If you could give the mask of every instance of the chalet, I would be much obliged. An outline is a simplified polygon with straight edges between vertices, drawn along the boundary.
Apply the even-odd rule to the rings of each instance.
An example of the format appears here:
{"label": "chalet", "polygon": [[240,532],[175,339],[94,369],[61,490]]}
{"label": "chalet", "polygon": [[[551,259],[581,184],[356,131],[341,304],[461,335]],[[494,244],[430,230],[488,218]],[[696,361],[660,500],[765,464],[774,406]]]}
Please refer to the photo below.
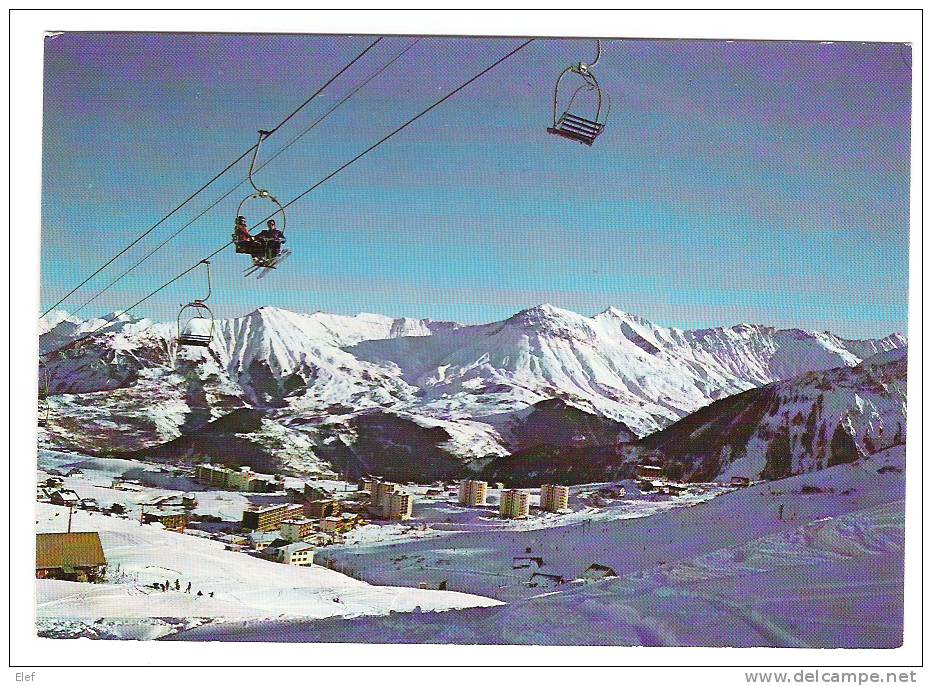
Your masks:
{"label": "chalet", "polygon": [[314,557],[314,547],[307,543],[301,541],[282,545],[271,545],[264,551],[266,556],[280,563],[298,566],[312,566]]}
{"label": "chalet", "polygon": [[618,575],[613,569],[605,565],[593,563],[582,574],[581,578],[587,581],[594,581],[617,577]]}
{"label": "chalet", "polygon": [[542,567],[544,563],[542,557],[519,556],[515,556],[513,559],[513,569],[531,568],[533,563],[538,568]]}
{"label": "chalet", "polygon": [[639,464],[637,467],[637,478],[640,480],[663,480],[665,477],[665,472],[663,468],[659,466],[644,464]]}
{"label": "chalet", "polygon": [[751,485],[751,479],[747,477],[741,476],[732,476],[730,480],[729,485],[733,487],[746,487]]}
{"label": "chalet", "polygon": [[363,524],[362,518],[355,514],[351,513],[343,513],[343,515],[327,517],[320,520],[320,528],[322,532],[329,533],[343,533]]}
{"label": "chalet", "polygon": [[186,513],[182,512],[163,512],[143,512],[142,517],[142,523],[145,524],[159,523],[167,530],[175,531],[183,533],[188,523],[188,517]]}
{"label": "chalet", "polygon": [[73,533],[53,533],[37,534],[36,543],[36,578],[86,582],[96,582],[102,580],[106,571],[107,561],[97,532],[75,532]]}
{"label": "chalet", "polygon": [[227,550],[236,550],[246,546],[248,544],[248,540],[246,537],[234,534],[225,534],[216,539],[225,544]]}
{"label": "chalet", "polygon": [[657,483],[650,480],[641,480],[637,483],[639,490],[643,493],[651,493],[657,491],[659,482]]}
{"label": "chalet", "polygon": [[99,511],[100,507],[98,501],[93,498],[84,498],[79,501],[79,508],[90,511]]}
{"label": "chalet", "polygon": [[602,507],[606,505],[606,502],[604,498],[596,493],[597,494],[591,494],[585,498],[584,497],[584,502],[589,505],[595,507]]}
{"label": "chalet", "polygon": [[622,499],[626,497],[626,490],[624,486],[616,485],[612,485],[599,488],[597,494],[603,497],[613,499]]}
{"label": "chalet", "polygon": [[71,507],[75,507],[79,505],[80,499],[74,490],[62,489],[54,492],[50,497],[50,503],[57,505]]}
{"label": "chalet", "polygon": [[247,542],[250,548],[257,551],[261,551],[265,549],[277,539],[278,539],[278,532],[272,532],[252,531],[247,538]]}
{"label": "chalet", "polygon": [[181,507],[183,503],[183,499],[181,495],[164,495],[156,498],[147,503],[146,507],[166,508]]}
{"label": "chalet", "polygon": [[676,496],[680,496],[685,495],[689,493],[689,488],[686,484],[670,483],[666,483],[666,490],[669,495]]}
{"label": "chalet", "polygon": [[551,587],[563,584],[566,582],[565,578],[557,574],[550,574],[538,572],[534,572],[531,576],[528,582],[528,586],[533,587]]}

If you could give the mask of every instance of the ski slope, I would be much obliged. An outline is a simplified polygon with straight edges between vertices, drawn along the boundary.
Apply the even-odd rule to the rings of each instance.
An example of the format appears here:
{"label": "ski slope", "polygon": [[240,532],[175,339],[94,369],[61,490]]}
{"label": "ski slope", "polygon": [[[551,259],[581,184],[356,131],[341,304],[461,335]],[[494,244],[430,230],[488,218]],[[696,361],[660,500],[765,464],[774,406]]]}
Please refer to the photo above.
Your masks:
{"label": "ski slope", "polygon": [[[459,611],[439,617],[413,616],[288,623],[288,640],[317,641],[474,643],[493,644],[740,646],[887,648],[901,645],[903,624],[904,484],[905,450],[900,445],[858,462],[734,491],[693,507],[666,510],[648,517],[516,532],[473,532],[453,537],[343,551],[343,564],[355,564],[360,577],[385,582],[442,574],[454,590],[479,589],[508,601],[504,606]],[[275,624],[233,625],[191,630],[174,637],[180,640],[275,640],[282,628]],[[540,577],[532,587],[531,568],[515,568],[513,556],[536,555],[544,561],[540,571],[565,576],[569,582],[548,586]],[[618,577],[595,581],[575,581],[592,562],[609,566]]]}
{"label": "ski slope", "polygon": [[[73,516],[72,531],[99,531],[109,567],[109,583],[93,584],[51,580],[36,580],[36,608],[38,631],[43,635],[91,635],[110,638],[154,638],[174,631],[181,626],[194,626],[208,621],[307,618],[421,611],[439,611],[500,604],[492,599],[455,592],[369,585],[320,566],[298,567],[275,563],[225,549],[224,544],[194,536],[166,531],[157,525],[142,525],[137,521],[76,510]],[[39,503],[36,512],[37,533],[66,531],[68,508]],[[170,581],[172,585],[178,578],[182,590],[164,592],[147,587],[150,583]],[[189,581],[192,585],[192,594],[184,593]]]}

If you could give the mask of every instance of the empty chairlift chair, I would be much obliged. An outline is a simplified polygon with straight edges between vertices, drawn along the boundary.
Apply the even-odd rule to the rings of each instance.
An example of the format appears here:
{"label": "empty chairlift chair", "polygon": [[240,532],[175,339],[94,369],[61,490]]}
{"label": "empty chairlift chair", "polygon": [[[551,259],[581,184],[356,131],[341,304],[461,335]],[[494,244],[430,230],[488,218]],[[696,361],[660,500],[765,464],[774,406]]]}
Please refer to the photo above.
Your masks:
{"label": "empty chairlift chair", "polygon": [[[595,140],[604,130],[609,108],[603,109],[603,94],[592,68],[601,56],[601,45],[599,41],[598,54],[595,61],[589,64],[582,62],[566,68],[559,76],[554,89],[553,114],[553,125],[546,130],[550,133],[591,146]],[[560,89],[563,78],[568,74],[578,75],[584,81],[574,91],[564,111],[559,114]],[[595,98],[593,118],[588,118],[572,110],[578,94],[583,90],[594,93]]]}
{"label": "empty chairlift chair", "polygon": [[178,334],[177,341],[179,346],[194,347],[208,347],[212,340],[215,323],[214,315],[205,302],[210,296],[211,291],[210,282],[210,264],[208,260],[204,260],[207,271],[208,295],[203,299],[198,299],[182,306],[178,316]]}

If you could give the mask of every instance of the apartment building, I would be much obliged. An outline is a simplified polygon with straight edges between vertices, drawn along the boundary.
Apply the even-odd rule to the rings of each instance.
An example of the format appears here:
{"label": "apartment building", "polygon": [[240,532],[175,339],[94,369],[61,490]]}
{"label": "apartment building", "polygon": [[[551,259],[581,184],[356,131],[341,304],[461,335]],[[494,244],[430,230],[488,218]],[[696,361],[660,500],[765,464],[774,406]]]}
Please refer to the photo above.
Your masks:
{"label": "apartment building", "polygon": [[396,492],[392,492],[386,499],[383,505],[383,516],[388,519],[397,520],[411,519],[413,511],[413,497],[410,493]]}
{"label": "apartment building", "polygon": [[290,542],[296,542],[304,539],[314,533],[316,526],[316,521],[309,519],[289,519],[281,522],[280,532],[281,538]]}
{"label": "apartment building", "polygon": [[283,521],[290,519],[303,519],[303,507],[299,504],[286,504],[288,503],[256,507],[243,512],[242,523],[242,528],[257,531],[274,531],[279,529]]}
{"label": "apartment building", "polygon": [[376,484],[378,484],[380,480],[375,477],[364,477],[358,480],[358,490],[367,492],[373,494]]}
{"label": "apartment building", "polygon": [[310,518],[321,519],[332,516],[338,516],[341,512],[341,502],[333,499],[322,499],[303,503],[303,506],[305,515]]}
{"label": "apartment building", "polygon": [[376,482],[372,490],[370,491],[371,495],[370,503],[372,507],[378,509],[380,508],[384,509],[385,504],[393,493],[398,492],[399,486],[396,482]]}
{"label": "apartment building", "polygon": [[509,518],[516,519],[528,517],[530,512],[530,492],[516,489],[512,489],[502,493],[500,507],[500,516],[503,518]]}
{"label": "apartment building", "polygon": [[558,512],[568,509],[569,491],[569,487],[561,485],[551,484],[542,484],[540,491],[540,506],[541,510],[551,512]]}
{"label": "apartment building", "polygon": [[244,466],[234,470],[223,466],[206,463],[195,466],[195,479],[201,483],[218,489],[248,492],[262,492],[275,490],[274,482],[269,478],[261,476],[253,472],[250,467]]}
{"label": "apartment building", "polygon": [[482,506],[487,504],[488,484],[486,481],[472,480],[462,480],[459,484],[458,498],[459,504],[469,506]]}

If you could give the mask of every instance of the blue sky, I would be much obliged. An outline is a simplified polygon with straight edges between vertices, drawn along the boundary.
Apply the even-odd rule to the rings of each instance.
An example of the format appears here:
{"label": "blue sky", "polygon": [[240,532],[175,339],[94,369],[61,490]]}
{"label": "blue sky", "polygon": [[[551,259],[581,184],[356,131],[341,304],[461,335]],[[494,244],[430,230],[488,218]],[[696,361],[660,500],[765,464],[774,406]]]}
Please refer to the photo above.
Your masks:
{"label": "blue sky", "polygon": [[[242,315],[263,304],[303,311],[361,312],[473,322],[493,321],[544,301],[589,315],[613,305],[664,324],[691,328],[745,322],[832,330],[853,338],[907,330],[910,73],[908,48],[899,45],[699,41],[606,41],[596,73],[613,103],[607,129],[591,149],[547,134],[554,80],[564,66],[594,54],[594,40],[538,40],[288,209],[288,241],[294,254],[278,272],[260,281],[242,278],[247,258],[227,250],[215,258],[212,305],[219,317]],[[255,129],[273,126],[369,43],[373,38],[194,34],[64,34],[46,43],[43,185],[42,305],[49,306],[255,141]],[[425,38],[339,110],[269,165],[257,178],[284,201],[293,197],[521,42],[515,39]],[[82,312],[86,316],[124,308],[228,239],[244,187]],[[414,39],[387,37],[266,143],[262,157],[271,155]],[[65,303],[73,309],[246,176],[242,163]],[[202,282],[194,274],[153,297],[137,313],[161,319],[173,318],[180,303],[201,296]],[[248,217],[253,224],[267,214],[257,207]]]}

